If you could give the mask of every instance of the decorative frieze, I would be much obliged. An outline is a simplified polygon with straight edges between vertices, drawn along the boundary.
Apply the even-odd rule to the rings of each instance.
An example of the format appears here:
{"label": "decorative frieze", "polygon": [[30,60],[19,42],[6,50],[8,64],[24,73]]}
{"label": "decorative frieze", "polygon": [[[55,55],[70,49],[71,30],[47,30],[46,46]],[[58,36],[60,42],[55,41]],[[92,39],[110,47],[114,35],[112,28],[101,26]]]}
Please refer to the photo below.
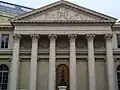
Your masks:
{"label": "decorative frieze", "polygon": [[85,14],[82,12],[77,12],[74,10],[63,7],[58,7],[58,8],[45,12],[39,16],[35,18],[31,19],[34,20],[39,20],[37,19],[42,20],[95,20],[96,16],[95,18],[86,15],[86,12]]}

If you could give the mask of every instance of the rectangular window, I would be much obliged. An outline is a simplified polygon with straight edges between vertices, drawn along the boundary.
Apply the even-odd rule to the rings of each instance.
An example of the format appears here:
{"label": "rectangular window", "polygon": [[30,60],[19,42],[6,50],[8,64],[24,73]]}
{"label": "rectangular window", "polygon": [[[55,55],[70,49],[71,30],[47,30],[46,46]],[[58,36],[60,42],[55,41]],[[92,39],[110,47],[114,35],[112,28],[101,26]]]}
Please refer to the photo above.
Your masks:
{"label": "rectangular window", "polygon": [[117,45],[119,49],[120,47],[120,34],[117,34]]}
{"label": "rectangular window", "polygon": [[7,34],[2,34],[1,37],[1,48],[8,48],[9,35]]}

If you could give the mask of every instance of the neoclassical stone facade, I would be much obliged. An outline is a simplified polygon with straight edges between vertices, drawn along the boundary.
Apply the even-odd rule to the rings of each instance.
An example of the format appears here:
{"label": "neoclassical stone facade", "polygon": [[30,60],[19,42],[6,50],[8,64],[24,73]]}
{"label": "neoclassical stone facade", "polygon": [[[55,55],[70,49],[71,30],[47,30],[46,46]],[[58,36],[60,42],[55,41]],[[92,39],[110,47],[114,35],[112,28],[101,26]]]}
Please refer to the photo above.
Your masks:
{"label": "neoclassical stone facade", "polygon": [[[7,86],[7,90],[57,90],[60,85],[62,79],[64,78],[64,83],[68,90],[120,90],[118,81],[119,77],[117,73],[117,69],[120,64],[120,51],[118,46],[118,42],[119,38],[117,38],[120,33],[120,23],[117,22],[117,19],[100,13],[87,9],[69,2],[62,0],[49,5],[48,5],[24,14],[5,21],[1,20],[0,27],[0,36],[2,39],[2,35],[9,35],[9,40],[5,38],[4,43],[1,43],[0,46],[8,41],[7,48],[0,48],[0,65],[4,65],[8,66],[9,70],[8,81]],[[4,84],[0,82],[0,85]]]}

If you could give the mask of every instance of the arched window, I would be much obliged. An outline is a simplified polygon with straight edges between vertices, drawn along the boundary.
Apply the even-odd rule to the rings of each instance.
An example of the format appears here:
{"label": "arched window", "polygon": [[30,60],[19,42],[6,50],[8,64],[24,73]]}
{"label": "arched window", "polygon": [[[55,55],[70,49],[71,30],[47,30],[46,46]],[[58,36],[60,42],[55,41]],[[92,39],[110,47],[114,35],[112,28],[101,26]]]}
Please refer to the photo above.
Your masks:
{"label": "arched window", "polygon": [[7,90],[8,78],[9,69],[6,65],[2,64],[0,66],[0,90]]}

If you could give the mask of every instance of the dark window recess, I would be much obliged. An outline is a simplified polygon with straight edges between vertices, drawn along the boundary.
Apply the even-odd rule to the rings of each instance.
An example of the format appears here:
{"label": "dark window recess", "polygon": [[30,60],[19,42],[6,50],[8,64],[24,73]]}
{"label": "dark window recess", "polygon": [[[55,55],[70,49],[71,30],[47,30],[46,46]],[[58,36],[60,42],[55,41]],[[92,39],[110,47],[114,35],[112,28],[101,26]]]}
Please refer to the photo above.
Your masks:
{"label": "dark window recess", "polygon": [[1,37],[1,48],[8,48],[9,35],[7,34],[2,34]]}
{"label": "dark window recess", "polygon": [[2,64],[1,66],[0,64],[0,90],[7,90],[8,81],[8,77],[9,69],[6,65]]}
{"label": "dark window recess", "polygon": [[118,90],[120,90],[120,64],[117,69],[117,78],[118,86]]}

